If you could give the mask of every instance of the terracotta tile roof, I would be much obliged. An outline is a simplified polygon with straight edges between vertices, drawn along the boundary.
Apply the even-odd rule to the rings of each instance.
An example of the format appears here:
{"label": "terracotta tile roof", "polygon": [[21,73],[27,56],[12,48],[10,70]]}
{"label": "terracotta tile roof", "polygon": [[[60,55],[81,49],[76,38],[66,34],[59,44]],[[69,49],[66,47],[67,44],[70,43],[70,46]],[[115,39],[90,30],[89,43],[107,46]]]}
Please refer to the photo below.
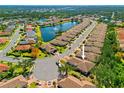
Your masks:
{"label": "terracotta tile roof", "polygon": [[16,45],[18,46],[14,49],[17,50],[30,50],[31,49],[31,45]]}
{"label": "terracotta tile roof", "polygon": [[68,76],[68,77],[63,79],[58,82],[58,86],[64,88],[95,88],[96,86],[90,82],[85,80],[86,81],[81,81],[78,79],[72,76]]}
{"label": "terracotta tile roof", "polygon": [[27,82],[25,78],[21,75],[19,76],[18,76],[12,79],[7,81],[7,82],[1,84],[0,87],[1,88],[22,88],[27,86]]}
{"label": "terracotta tile roof", "polygon": [[116,29],[117,33],[117,35],[120,45],[120,47],[123,51],[124,47],[124,28],[120,28],[122,27]]}
{"label": "terracotta tile roof", "polygon": [[124,39],[120,40],[119,41],[120,44],[124,44]]}
{"label": "terracotta tile roof", "polygon": [[124,49],[124,44],[120,44],[120,48],[123,49]]}
{"label": "terracotta tile roof", "polygon": [[1,64],[0,62],[0,73],[5,71],[9,69],[9,66],[8,66],[4,64]]}
{"label": "terracotta tile roof", "polygon": [[7,38],[0,38],[0,44],[6,43],[8,40]]}
{"label": "terracotta tile roof", "polygon": [[120,31],[119,33],[118,31],[118,36],[119,40],[123,40],[124,38],[124,31]]}
{"label": "terracotta tile roof", "polygon": [[0,32],[0,36],[3,35],[10,35],[12,33],[10,32]]}
{"label": "terracotta tile roof", "polygon": [[120,27],[115,30],[119,32],[121,31],[124,31],[124,28]]}

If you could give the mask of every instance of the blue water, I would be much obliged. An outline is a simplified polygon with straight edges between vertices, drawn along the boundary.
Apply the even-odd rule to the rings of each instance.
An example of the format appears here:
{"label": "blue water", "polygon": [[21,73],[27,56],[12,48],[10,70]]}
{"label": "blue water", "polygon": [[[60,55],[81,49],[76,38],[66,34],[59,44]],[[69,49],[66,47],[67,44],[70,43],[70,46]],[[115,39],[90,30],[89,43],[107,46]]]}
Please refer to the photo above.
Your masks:
{"label": "blue water", "polygon": [[48,20],[47,18],[41,18],[41,19],[37,21],[39,22],[44,22]]}
{"label": "blue water", "polygon": [[59,25],[46,27],[43,28],[41,27],[42,38],[44,42],[47,42],[55,38],[57,32],[62,31],[63,32],[68,30],[79,23],[75,22],[67,22]]}
{"label": "blue water", "polygon": [[44,22],[48,20],[47,18],[42,18],[38,21],[43,22]]}

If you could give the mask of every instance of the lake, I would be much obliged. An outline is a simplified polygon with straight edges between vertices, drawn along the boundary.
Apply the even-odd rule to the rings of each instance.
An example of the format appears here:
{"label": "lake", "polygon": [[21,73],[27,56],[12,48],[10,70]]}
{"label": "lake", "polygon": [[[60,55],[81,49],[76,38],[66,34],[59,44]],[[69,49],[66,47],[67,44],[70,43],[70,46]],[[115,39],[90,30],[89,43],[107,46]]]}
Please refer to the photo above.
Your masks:
{"label": "lake", "polygon": [[47,42],[52,40],[56,37],[57,33],[57,32],[62,31],[60,32],[64,32],[70,29],[74,26],[78,24],[78,22],[68,22],[54,26],[45,27],[41,27],[42,38],[44,42]]}
{"label": "lake", "polygon": [[47,21],[49,19],[45,18],[41,18],[41,19],[37,21],[41,23]]}

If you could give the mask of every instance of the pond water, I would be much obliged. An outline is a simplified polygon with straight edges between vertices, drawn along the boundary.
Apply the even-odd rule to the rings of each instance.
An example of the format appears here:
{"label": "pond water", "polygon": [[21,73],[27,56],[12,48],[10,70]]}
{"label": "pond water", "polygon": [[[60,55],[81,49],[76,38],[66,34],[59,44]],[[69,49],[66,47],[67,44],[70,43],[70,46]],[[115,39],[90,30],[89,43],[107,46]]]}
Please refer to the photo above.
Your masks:
{"label": "pond water", "polygon": [[64,32],[70,29],[74,26],[78,24],[78,22],[68,22],[54,26],[45,27],[41,27],[42,38],[44,42],[46,42],[50,41],[55,38],[58,32]]}
{"label": "pond water", "polygon": [[41,19],[37,21],[39,22],[44,22],[48,20],[47,18],[41,18]]}

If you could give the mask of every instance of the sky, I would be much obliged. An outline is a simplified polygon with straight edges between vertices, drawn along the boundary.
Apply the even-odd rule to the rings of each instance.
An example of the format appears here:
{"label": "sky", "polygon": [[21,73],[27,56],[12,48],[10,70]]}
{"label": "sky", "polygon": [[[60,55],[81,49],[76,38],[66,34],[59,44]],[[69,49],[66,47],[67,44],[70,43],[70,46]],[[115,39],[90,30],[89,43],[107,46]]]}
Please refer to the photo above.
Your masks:
{"label": "sky", "polygon": [[0,5],[124,5],[124,0],[0,0]]}

